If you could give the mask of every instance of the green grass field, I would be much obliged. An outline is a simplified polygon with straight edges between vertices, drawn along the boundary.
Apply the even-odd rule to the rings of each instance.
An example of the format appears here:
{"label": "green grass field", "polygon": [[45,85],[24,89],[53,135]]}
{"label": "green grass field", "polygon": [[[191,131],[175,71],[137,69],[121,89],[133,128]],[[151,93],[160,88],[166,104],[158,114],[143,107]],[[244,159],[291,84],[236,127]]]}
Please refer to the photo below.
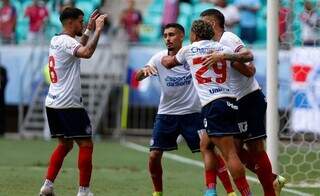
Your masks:
{"label": "green grass field", "polygon": [[[106,141],[108,142],[98,142],[95,144],[94,157],[94,168],[92,178],[91,188],[96,196],[151,196],[152,188],[147,168],[147,154],[125,147],[118,142]],[[48,142],[37,140],[16,140],[0,139],[0,196],[34,196],[38,194],[39,189],[42,184],[49,156],[55,145],[54,141]],[[203,191],[203,170],[199,167],[177,162],[166,158],[163,160],[164,174],[164,194],[167,196],[201,196]],[[76,195],[78,178],[77,159],[77,150],[76,145],[72,152],[65,160],[62,170],[55,183],[55,191],[58,196],[69,196]],[[182,156],[197,160],[200,160],[199,154],[191,154],[184,144],[179,150],[171,152]],[[302,189],[294,188],[296,190],[316,196],[320,195],[319,189],[314,188]],[[259,183],[250,183],[251,187],[255,196],[263,195]],[[223,188],[219,184],[218,189],[219,195],[226,195]],[[282,196],[287,196],[300,195],[287,192],[283,192]]]}

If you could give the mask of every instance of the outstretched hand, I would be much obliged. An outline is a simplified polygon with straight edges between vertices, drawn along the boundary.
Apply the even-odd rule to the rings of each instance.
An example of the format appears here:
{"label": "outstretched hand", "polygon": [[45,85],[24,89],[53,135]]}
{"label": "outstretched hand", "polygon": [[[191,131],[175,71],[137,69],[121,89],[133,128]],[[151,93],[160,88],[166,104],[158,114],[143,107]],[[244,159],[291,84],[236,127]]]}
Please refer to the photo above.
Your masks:
{"label": "outstretched hand", "polygon": [[152,76],[152,75],[156,75],[157,73],[157,69],[153,66],[147,66],[149,65],[145,66],[142,70],[145,77]]}

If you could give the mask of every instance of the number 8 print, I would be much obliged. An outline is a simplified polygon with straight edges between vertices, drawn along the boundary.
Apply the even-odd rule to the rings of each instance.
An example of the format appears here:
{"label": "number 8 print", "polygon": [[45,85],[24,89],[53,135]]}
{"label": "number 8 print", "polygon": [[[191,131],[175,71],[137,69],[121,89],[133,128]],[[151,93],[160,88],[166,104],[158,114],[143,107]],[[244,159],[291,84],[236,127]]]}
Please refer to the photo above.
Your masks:
{"label": "number 8 print", "polygon": [[55,60],[53,56],[49,56],[49,64],[48,62],[49,72],[50,78],[52,83],[57,83],[58,80],[57,75],[55,69]]}

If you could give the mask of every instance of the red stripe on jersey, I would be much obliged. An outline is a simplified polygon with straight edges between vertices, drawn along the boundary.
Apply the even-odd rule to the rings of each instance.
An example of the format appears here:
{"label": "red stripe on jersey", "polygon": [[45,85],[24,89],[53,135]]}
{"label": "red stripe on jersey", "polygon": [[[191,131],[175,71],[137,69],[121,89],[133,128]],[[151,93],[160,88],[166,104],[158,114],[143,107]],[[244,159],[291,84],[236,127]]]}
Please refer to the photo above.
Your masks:
{"label": "red stripe on jersey", "polygon": [[202,63],[204,59],[201,57],[196,57],[198,58],[193,58],[193,65],[200,64]]}
{"label": "red stripe on jersey", "polygon": [[245,47],[243,45],[239,45],[234,51],[235,52],[239,52],[240,50],[241,49]]}

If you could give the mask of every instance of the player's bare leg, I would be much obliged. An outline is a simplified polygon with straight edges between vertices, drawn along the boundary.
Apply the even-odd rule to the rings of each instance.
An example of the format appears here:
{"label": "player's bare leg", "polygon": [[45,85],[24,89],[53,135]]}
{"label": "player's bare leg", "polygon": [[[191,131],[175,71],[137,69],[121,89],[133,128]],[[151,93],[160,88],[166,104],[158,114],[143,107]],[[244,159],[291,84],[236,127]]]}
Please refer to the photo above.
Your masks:
{"label": "player's bare leg", "polygon": [[213,143],[211,143],[209,138],[206,132],[202,130],[199,134],[200,138],[200,148],[205,168],[205,182],[207,187],[206,196],[213,195],[216,191],[216,176],[218,176],[228,194],[234,192],[227,170],[226,166],[222,158],[215,152]]}
{"label": "player's bare leg", "polygon": [[202,131],[199,133],[200,141],[200,149],[204,164],[205,170],[205,183],[207,187],[206,186],[207,189],[205,193],[205,196],[213,196],[217,195],[216,190],[216,186],[217,166],[217,159],[214,152],[214,146],[210,141],[208,135],[204,132],[206,131]]}
{"label": "player's bare leg", "polygon": [[163,191],[162,174],[162,165],[161,163],[163,152],[159,150],[154,149],[150,151],[149,158],[149,171],[153,184],[153,196],[161,196]]}
{"label": "player's bare leg", "polygon": [[92,159],[93,147],[93,143],[91,138],[82,138],[80,139],[75,139],[75,140],[79,147],[78,161],[79,177],[79,190],[77,196],[89,196],[94,195],[90,192],[89,185],[90,187],[90,182],[92,170]]}
{"label": "player's bare leg", "polygon": [[237,155],[237,153],[234,142],[233,136],[224,136],[222,137],[210,137],[210,139],[219,149],[222,154],[222,155],[225,160],[229,170],[236,185],[238,189],[242,196],[248,196],[252,195],[250,190],[249,185],[245,177],[245,169]]}
{"label": "player's bare leg", "polygon": [[61,168],[64,158],[73,147],[73,140],[71,139],[66,139],[62,137],[58,139],[58,144],[54,151],[53,152],[50,159],[46,177],[45,181],[43,185],[40,190],[40,196],[47,196],[54,195],[53,190],[53,184]]}

